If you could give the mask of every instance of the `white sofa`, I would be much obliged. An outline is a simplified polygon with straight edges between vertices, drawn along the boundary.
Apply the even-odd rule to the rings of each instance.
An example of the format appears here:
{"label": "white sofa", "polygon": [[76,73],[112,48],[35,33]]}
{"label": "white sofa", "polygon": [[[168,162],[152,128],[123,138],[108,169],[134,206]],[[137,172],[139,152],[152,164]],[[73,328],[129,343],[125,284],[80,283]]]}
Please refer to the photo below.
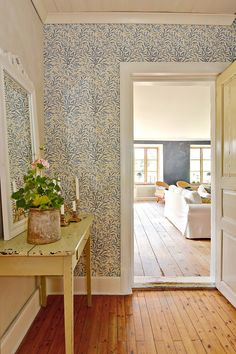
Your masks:
{"label": "white sofa", "polygon": [[164,216],[169,219],[176,228],[187,238],[193,239],[198,238],[211,238],[211,204],[202,204],[201,198],[198,192],[184,189],[174,186],[170,186],[169,190],[165,190],[165,199]]}

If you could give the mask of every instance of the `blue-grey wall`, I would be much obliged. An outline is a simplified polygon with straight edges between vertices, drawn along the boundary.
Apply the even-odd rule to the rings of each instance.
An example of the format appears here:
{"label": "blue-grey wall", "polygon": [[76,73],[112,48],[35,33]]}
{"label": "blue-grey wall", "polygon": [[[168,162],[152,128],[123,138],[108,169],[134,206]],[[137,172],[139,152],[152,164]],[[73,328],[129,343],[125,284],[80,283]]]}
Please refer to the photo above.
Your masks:
{"label": "blue-grey wall", "polygon": [[[65,197],[68,202],[75,198],[74,175],[78,176],[80,181],[81,211],[91,211],[95,216],[92,231],[92,267],[93,275],[100,276],[120,276],[120,263],[121,259],[120,236],[120,62],[224,62],[233,61],[236,56],[235,40],[236,36],[236,22],[231,26],[171,25],[143,24],[55,24],[45,25],[45,46],[44,53],[45,75],[45,132],[47,155],[53,171],[61,176]],[[82,274],[82,264],[77,269],[75,274]]]}
{"label": "blue-grey wall", "polygon": [[134,141],[134,143],[141,144],[163,144],[163,179],[166,183],[171,184],[176,184],[176,181],[183,180],[189,182],[190,176],[190,145],[210,145],[210,141],[150,141],[142,141]]}
{"label": "blue-grey wall", "polygon": [[172,141],[170,142],[165,142],[163,145],[163,167],[164,181],[169,184],[175,184],[177,180],[182,180],[189,181],[190,173],[189,174],[190,164],[190,144],[187,142]]}

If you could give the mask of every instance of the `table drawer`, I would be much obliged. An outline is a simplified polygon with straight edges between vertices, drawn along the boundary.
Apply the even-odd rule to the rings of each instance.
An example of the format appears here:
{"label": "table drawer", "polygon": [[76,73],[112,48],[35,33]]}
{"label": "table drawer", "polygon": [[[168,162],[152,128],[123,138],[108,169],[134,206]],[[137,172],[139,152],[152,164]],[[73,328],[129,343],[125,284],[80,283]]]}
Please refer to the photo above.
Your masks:
{"label": "table drawer", "polygon": [[89,231],[88,231],[83,238],[83,239],[78,245],[75,251],[76,251],[76,258],[78,261],[86,244],[89,237]]}

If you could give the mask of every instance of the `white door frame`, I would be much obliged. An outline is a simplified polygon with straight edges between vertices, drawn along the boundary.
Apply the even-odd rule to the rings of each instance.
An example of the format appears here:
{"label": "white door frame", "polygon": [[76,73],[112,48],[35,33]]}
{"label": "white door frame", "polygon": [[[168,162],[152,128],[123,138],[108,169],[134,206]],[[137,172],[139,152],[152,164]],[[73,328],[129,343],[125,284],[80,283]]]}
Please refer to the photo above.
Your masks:
{"label": "white door frame", "polygon": [[[203,81],[208,82],[211,87],[211,131],[212,153],[212,170],[215,172],[215,138],[216,134],[215,129],[216,124],[215,105],[215,82],[217,75],[221,73],[230,63],[183,63],[176,62],[170,63],[161,63],[120,63],[120,140],[121,162],[121,292],[128,294],[132,292],[133,280],[133,265],[134,249],[133,226],[133,82],[142,80],[149,81],[155,80],[158,81]],[[213,188],[212,199],[212,231],[211,254],[211,268],[210,277],[186,277],[185,281],[192,282],[215,282],[216,254],[216,240],[215,236],[216,216],[216,207],[214,191],[215,187],[215,173],[213,173],[212,190]],[[164,281],[167,282],[169,278],[165,277]],[[178,282],[178,277],[175,277],[175,281]],[[183,282],[183,276],[179,281]]]}

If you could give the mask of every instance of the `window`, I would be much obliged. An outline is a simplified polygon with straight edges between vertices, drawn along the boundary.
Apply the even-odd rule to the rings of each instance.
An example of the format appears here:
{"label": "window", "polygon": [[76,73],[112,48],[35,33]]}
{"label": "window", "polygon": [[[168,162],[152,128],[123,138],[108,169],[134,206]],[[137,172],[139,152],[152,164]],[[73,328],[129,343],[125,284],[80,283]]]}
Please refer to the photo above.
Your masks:
{"label": "window", "polygon": [[150,147],[135,147],[134,150],[134,182],[137,184],[153,184],[157,181],[158,177],[158,148]]}
{"label": "window", "polygon": [[200,146],[195,145],[190,147],[190,183],[210,183],[211,181],[211,147],[209,146]]}

